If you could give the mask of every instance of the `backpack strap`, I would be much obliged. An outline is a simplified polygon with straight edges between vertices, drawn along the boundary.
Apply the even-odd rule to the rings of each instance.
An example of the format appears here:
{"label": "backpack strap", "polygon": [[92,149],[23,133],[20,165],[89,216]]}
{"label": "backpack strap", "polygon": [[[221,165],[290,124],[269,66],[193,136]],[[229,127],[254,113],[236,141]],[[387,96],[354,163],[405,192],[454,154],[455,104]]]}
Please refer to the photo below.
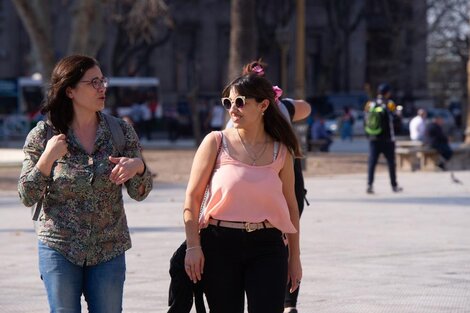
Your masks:
{"label": "backpack strap", "polygon": [[125,137],[121,126],[119,123],[117,118],[107,114],[103,113],[102,114],[102,115],[111,133],[114,147],[118,150],[120,156],[122,156],[124,153],[125,146],[126,142],[125,141]]}
{"label": "backpack strap", "polygon": [[[43,196],[41,197],[33,208],[32,211],[32,219],[33,221],[37,221],[39,217],[42,207],[42,203],[45,196],[49,187],[49,183],[45,188]],[[46,136],[44,146],[45,147],[48,141],[52,138],[53,134],[53,127],[48,119],[45,123],[46,132]]]}

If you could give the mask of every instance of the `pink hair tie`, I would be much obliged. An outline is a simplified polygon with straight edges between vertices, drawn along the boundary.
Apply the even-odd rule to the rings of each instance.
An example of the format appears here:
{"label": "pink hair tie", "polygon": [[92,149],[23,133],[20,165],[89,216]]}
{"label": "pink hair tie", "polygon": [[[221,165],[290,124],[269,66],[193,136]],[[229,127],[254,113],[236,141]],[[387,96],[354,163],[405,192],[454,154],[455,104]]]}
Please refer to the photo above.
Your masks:
{"label": "pink hair tie", "polygon": [[252,72],[256,73],[259,76],[264,76],[264,70],[262,66],[258,65],[257,65],[252,68]]}
{"label": "pink hair tie", "polygon": [[273,91],[275,92],[275,96],[274,100],[277,102],[280,97],[281,96],[283,92],[282,89],[277,86],[273,86]]}

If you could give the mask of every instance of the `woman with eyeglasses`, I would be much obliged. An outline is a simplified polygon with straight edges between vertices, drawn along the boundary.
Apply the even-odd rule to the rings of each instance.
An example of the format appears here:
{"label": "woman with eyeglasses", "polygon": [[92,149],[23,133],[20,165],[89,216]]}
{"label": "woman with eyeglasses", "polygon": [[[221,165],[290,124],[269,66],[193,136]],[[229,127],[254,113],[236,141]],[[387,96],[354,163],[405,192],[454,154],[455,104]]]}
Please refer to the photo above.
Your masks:
{"label": "woman with eyeglasses", "polygon": [[[100,113],[105,104],[107,80],[103,75],[97,61],[87,56],[73,55],[60,60],[53,70],[46,100],[41,112],[47,115],[47,121],[41,122],[28,134],[24,147],[25,156],[18,187],[21,200],[27,207],[42,201],[42,208],[38,224],[39,270],[46,289],[51,312],[81,312],[81,294],[85,297],[89,312],[108,313],[121,312],[126,267],[125,251],[132,247],[123,204],[122,185],[126,186],[129,196],[138,201],[145,199],[152,188],[152,177],[141,156],[141,148],[136,134],[132,127],[122,120]],[[111,125],[117,126],[124,138],[124,145],[119,148],[115,142],[116,130]]]}
{"label": "woman with eyeglasses", "polygon": [[[251,74],[242,76],[231,82],[223,91],[222,104],[228,111],[234,127],[220,132],[212,132],[206,136],[197,151],[193,162],[184,205],[184,217],[187,246],[185,260],[185,271],[194,283],[202,279],[204,292],[211,312],[220,313],[243,312],[245,292],[248,302],[249,313],[264,312],[283,312],[285,289],[288,281],[292,282],[292,291],[298,288],[302,275],[299,247],[299,214],[294,189],[293,158],[301,156],[299,145],[291,126],[278,110],[272,84],[263,77]],[[210,191],[204,211],[200,212],[207,184]],[[288,257],[283,240],[283,234],[287,234],[290,248]]]}

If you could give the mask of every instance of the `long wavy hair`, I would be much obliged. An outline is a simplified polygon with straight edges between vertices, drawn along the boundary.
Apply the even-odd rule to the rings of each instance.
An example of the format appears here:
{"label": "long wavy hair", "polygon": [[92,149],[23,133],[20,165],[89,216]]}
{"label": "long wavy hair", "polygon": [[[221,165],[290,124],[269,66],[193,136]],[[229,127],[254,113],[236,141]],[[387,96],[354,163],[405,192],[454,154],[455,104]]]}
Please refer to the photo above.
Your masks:
{"label": "long wavy hair", "polygon": [[222,93],[222,97],[228,97],[232,88],[234,88],[239,94],[249,98],[254,98],[257,102],[261,102],[265,99],[269,99],[269,106],[264,112],[263,121],[264,119],[264,129],[273,139],[284,144],[295,157],[302,157],[300,146],[296,136],[291,126],[281,113],[274,99],[275,95],[272,84],[266,78],[253,74],[247,74],[239,77],[235,79],[225,87]]}
{"label": "long wavy hair", "polygon": [[67,96],[66,91],[68,87],[75,88],[78,83],[82,78],[86,71],[95,66],[100,66],[97,60],[91,57],[80,55],[72,55],[62,59],[57,63],[52,72],[50,84],[48,88],[46,98],[41,109],[41,113],[47,116],[48,119],[56,130],[63,134],[67,134],[69,126],[73,119],[74,113],[71,99]]}

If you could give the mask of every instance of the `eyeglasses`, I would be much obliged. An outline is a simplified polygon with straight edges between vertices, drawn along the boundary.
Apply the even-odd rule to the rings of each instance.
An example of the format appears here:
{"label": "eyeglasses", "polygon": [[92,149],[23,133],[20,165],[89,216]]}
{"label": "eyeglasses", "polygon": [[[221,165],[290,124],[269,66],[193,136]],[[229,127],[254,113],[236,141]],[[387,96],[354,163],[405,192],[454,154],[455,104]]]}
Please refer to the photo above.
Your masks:
{"label": "eyeglasses", "polygon": [[221,98],[221,101],[223,106],[226,110],[230,110],[231,107],[234,102],[237,108],[243,108],[245,105],[245,101],[246,97],[244,96],[237,96],[234,101],[227,97]]}
{"label": "eyeglasses", "polygon": [[85,82],[91,84],[94,89],[107,88],[109,83],[107,78],[105,77],[102,79],[96,77],[91,80],[85,81],[79,81],[81,82]]}

